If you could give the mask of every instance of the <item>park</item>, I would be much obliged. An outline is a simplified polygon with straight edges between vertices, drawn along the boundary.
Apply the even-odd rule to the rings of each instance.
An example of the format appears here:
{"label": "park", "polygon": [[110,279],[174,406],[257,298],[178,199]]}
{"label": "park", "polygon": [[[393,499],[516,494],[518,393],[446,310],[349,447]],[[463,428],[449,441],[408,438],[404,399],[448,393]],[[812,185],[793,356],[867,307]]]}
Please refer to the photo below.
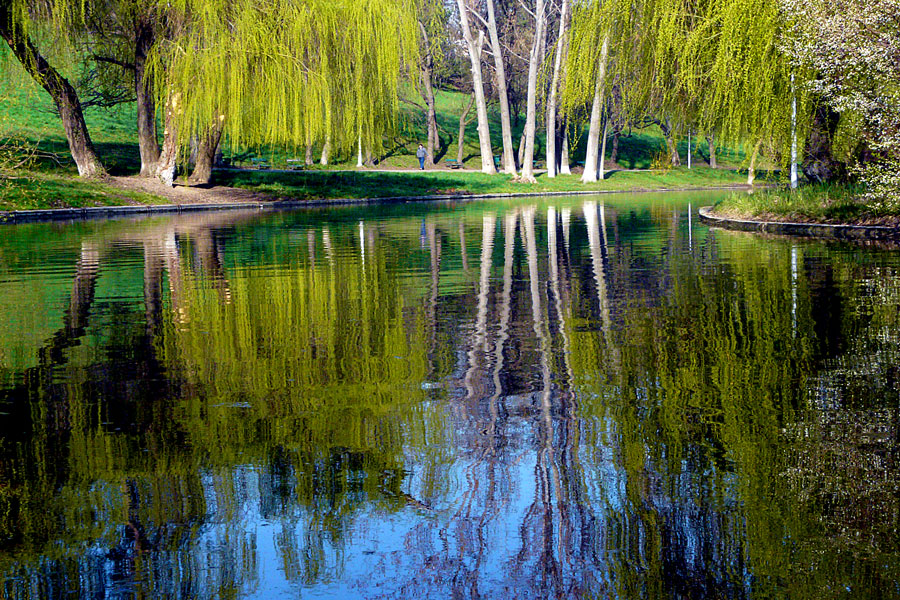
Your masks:
{"label": "park", "polygon": [[898,0],[7,0],[0,8],[0,598],[30,599],[183,598],[791,599],[900,598],[900,9]]}

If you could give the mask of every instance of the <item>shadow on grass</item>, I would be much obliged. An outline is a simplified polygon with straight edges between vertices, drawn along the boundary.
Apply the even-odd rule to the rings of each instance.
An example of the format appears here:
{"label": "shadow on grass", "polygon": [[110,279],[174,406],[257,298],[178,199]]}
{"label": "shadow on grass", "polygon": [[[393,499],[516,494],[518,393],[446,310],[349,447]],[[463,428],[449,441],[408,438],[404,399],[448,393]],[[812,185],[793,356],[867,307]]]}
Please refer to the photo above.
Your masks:
{"label": "shadow on grass", "polygon": [[[94,146],[104,166],[111,175],[122,176],[133,175],[139,173],[141,164],[138,144],[108,143],[95,143]],[[37,172],[76,175],[77,169],[69,151],[68,143],[63,139],[47,139],[39,141],[36,146],[37,154],[33,168]]]}
{"label": "shadow on grass", "polygon": [[663,139],[640,134],[635,135],[621,135],[619,143],[617,163],[627,169],[645,169],[650,168],[656,156],[665,150],[665,143]]}
{"label": "shadow on grass", "polygon": [[288,173],[256,171],[230,171],[214,173],[214,184],[251,189],[286,198],[305,199],[326,197],[331,198],[360,198],[414,196],[458,192],[477,194],[495,190],[498,182],[490,176],[470,173],[460,174],[440,172],[421,173],[414,177],[404,173],[336,172],[317,171]]}

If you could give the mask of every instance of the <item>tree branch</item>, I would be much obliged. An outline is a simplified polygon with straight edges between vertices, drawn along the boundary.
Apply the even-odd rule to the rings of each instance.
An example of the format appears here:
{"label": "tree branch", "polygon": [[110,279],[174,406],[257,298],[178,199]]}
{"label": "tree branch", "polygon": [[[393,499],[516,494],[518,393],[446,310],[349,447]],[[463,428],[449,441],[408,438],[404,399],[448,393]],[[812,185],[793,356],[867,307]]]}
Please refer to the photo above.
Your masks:
{"label": "tree branch", "polygon": [[111,57],[101,56],[96,54],[92,54],[92,59],[97,62],[104,62],[114,64],[119,66],[127,70],[135,70],[135,64],[122,61]]}
{"label": "tree branch", "polygon": [[474,16],[481,22],[484,27],[489,28],[489,25],[487,21],[476,11],[472,9],[470,9],[470,13]]}

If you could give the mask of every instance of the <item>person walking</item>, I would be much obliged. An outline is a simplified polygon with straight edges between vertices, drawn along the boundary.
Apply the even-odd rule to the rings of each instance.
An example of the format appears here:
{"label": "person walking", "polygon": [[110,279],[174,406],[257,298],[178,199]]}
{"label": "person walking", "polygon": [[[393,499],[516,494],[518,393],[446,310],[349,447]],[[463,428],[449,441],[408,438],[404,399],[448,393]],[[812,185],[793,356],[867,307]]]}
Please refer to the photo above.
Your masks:
{"label": "person walking", "polygon": [[416,152],[416,155],[419,161],[420,166],[420,170],[424,170],[425,159],[426,155],[426,151],[423,145],[420,143]]}

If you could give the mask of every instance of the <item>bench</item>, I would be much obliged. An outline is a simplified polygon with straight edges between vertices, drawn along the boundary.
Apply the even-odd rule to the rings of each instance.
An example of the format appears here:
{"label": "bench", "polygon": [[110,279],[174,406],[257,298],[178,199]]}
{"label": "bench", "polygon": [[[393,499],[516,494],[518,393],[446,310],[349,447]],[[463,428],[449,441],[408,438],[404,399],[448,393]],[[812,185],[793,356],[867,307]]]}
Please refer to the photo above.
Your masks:
{"label": "bench", "polygon": [[261,158],[250,158],[251,167],[258,169],[269,169],[270,167],[267,159]]}
{"label": "bench", "polygon": [[451,169],[457,169],[461,168],[462,165],[460,164],[458,160],[454,159],[446,159],[445,162],[446,162],[446,166]]}
{"label": "bench", "polygon": [[303,169],[305,165],[305,159],[297,158],[286,158],[287,168],[296,170],[299,169]]}

